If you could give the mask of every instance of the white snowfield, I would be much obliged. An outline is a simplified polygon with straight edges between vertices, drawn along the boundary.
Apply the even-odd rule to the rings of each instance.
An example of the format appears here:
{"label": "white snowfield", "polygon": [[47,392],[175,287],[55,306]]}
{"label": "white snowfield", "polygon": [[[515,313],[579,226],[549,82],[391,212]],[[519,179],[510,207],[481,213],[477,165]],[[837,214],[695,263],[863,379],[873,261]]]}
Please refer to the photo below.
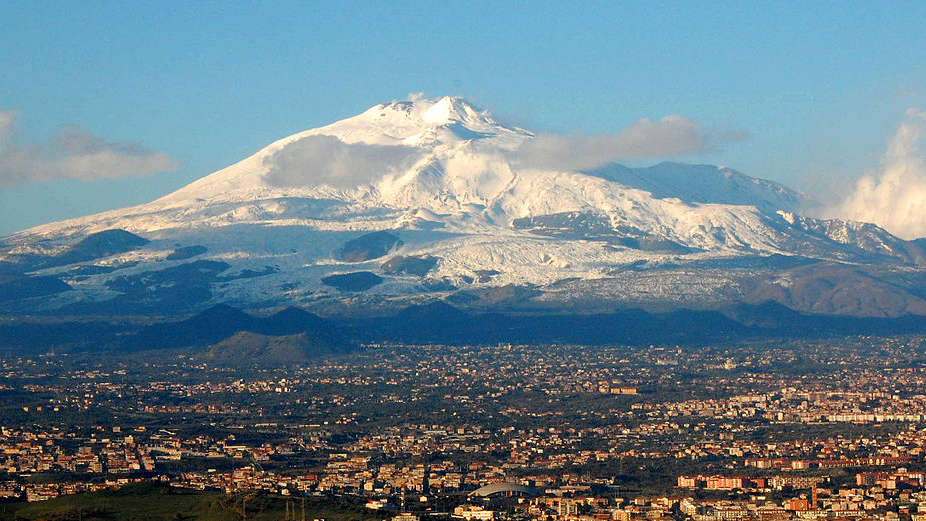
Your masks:
{"label": "white snowfield", "polygon": [[[628,278],[622,267],[676,265],[713,259],[778,254],[849,260],[856,249],[889,256],[898,254],[905,243],[873,225],[843,221],[820,221],[799,215],[814,204],[808,197],[777,183],[753,178],[723,167],[669,163],[636,170],[612,164],[585,173],[521,167],[517,149],[535,136],[529,131],[499,124],[487,112],[476,110],[459,97],[380,104],[354,117],[278,140],[252,156],[148,204],[35,227],[4,238],[15,252],[48,250],[66,246],[85,234],[119,228],[153,241],[139,250],[95,261],[104,266],[139,261],[115,273],[124,275],[159,269],[190,261],[164,259],[177,246],[205,245],[207,252],[198,258],[230,263],[229,273],[276,268],[273,274],[221,283],[214,286],[215,301],[247,303],[300,302],[343,293],[320,282],[326,275],[370,270],[384,277],[384,282],[366,291],[365,295],[397,296],[422,293],[422,284],[442,281],[458,288],[515,285],[551,286],[564,279],[597,280],[602,297],[633,300],[709,292],[730,283],[721,272],[701,278],[691,270],[677,269],[662,278],[647,274],[647,283],[605,283]],[[338,254],[347,240],[378,230],[389,230],[404,243],[384,257],[357,263],[342,262]],[[111,273],[68,279],[68,266],[45,270],[59,275],[77,290],[56,297],[62,300],[104,300],[113,294],[104,286]],[[427,275],[383,275],[381,264],[395,255],[436,257],[438,263]],[[675,248],[641,248],[618,238],[660,241]],[[594,220],[596,233],[574,230],[575,220]],[[480,283],[479,272],[486,270],[499,272]]]}

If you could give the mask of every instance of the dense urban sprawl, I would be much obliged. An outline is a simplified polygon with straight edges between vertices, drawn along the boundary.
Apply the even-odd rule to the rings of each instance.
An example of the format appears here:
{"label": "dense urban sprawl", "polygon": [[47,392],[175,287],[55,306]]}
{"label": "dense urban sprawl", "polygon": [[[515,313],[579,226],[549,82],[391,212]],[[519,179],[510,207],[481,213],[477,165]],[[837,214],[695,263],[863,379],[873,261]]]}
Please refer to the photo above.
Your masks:
{"label": "dense urban sprawl", "polygon": [[662,520],[722,521],[744,519],[841,518],[926,521],[926,344],[922,338],[852,338],[747,345],[682,347],[491,346],[487,347],[369,345],[356,354],[299,367],[215,366],[185,352],[158,351],[116,356],[74,353],[6,354],[0,362],[0,499],[29,502],[119,487],[135,481],[153,481],[184,489],[215,490],[231,495],[256,490],[283,497],[343,496],[387,517],[453,516],[465,519]]}

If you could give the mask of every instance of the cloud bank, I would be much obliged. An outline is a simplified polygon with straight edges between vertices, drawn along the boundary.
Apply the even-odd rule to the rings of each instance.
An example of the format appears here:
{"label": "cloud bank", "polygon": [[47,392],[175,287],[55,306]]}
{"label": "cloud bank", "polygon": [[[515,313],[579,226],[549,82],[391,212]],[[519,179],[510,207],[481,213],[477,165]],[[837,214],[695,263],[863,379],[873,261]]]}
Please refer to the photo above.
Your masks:
{"label": "cloud bank", "polygon": [[827,217],[839,217],[873,223],[904,239],[926,237],[926,165],[919,147],[926,125],[926,112],[911,108],[906,114],[907,118],[900,126],[893,137],[882,160],[881,170],[861,178],[857,183],[853,192],[844,200],[827,211]]}
{"label": "cloud bank", "polygon": [[280,187],[297,187],[327,185],[340,189],[346,189],[370,183],[388,173],[409,166],[414,159],[416,149],[408,146],[387,146],[358,143],[349,144],[333,136],[323,135],[306,136],[287,145],[265,159],[264,163],[268,168],[268,173],[265,179],[270,185]]}
{"label": "cloud bank", "polygon": [[695,121],[683,116],[671,115],[656,121],[645,118],[612,135],[596,135],[592,136],[574,135],[539,134],[516,150],[512,156],[512,162],[530,168],[571,171],[592,169],[610,162],[626,159],[638,159],[660,157],[668,157],[719,150],[723,144],[744,140],[748,136],[744,132],[722,131],[703,128]]}
{"label": "cloud bank", "polygon": [[12,111],[0,111],[0,187],[63,179],[74,179],[84,181],[139,176],[176,169],[176,163],[164,153],[150,151],[135,143],[106,141],[77,127],[64,127],[52,143],[46,144],[31,143],[23,144],[14,142],[16,113]]}
{"label": "cloud bank", "polygon": [[[718,150],[724,144],[745,139],[746,133],[705,129],[696,122],[683,116],[668,116],[658,121],[644,118],[616,134],[587,136],[581,135],[538,134],[513,151],[503,154],[502,158],[515,167],[565,171],[577,171],[591,169],[620,159],[666,157]],[[329,135],[314,135],[302,138],[285,146],[266,158],[263,163],[269,168],[265,179],[270,185],[280,187],[297,187],[326,185],[341,189],[345,189],[371,183],[388,173],[409,168],[417,156],[417,148],[395,145],[349,144]]]}

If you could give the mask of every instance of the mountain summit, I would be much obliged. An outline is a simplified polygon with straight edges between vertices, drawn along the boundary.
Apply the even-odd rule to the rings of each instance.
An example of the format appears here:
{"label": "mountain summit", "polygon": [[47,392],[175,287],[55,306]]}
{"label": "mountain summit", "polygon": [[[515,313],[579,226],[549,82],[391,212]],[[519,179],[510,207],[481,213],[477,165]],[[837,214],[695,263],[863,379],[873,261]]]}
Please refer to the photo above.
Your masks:
{"label": "mountain summit", "polygon": [[[446,299],[460,306],[601,309],[626,306],[714,307],[739,301],[775,300],[795,308],[833,313],[884,315],[926,312],[926,303],[916,296],[923,251],[918,243],[902,241],[874,225],[836,220],[821,221],[800,215],[814,202],[795,190],[722,167],[668,163],[637,169],[611,164],[589,171],[566,171],[521,161],[522,146],[537,139],[531,131],[502,125],[458,96],[377,104],[359,115],[276,141],[254,155],[148,204],[36,227],[4,238],[0,290],[15,312],[136,310],[157,309],[182,313],[220,302],[250,308],[302,305],[337,313]],[[113,229],[138,237],[125,246],[78,258],[68,252],[82,241]],[[862,291],[844,287],[847,274],[835,277],[833,271],[850,264],[867,277]]]}

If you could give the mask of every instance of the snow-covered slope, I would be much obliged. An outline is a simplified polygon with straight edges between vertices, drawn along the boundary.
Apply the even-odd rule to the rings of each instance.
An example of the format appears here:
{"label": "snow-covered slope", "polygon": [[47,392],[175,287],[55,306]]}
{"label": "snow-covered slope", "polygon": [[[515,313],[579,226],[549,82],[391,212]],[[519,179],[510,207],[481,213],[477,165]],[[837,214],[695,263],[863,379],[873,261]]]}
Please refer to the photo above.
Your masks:
{"label": "snow-covered slope", "polygon": [[[600,299],[613,302],[689,298],[709,300],[732,287],[731,275],[700,270],[705,261],[783,255],[842,261],[916,263],[923,258],[916,248],[874,226],[842,221],[819,221],[798,215],[814,202],[794,190],[721,167],[667,163],[639,170],[611,164],[586,173],[521,167],[518,148],[535,137],[529,131],[499,124],[486,112],[475,109],[460,98],[445,98],[381,104],[348,119],[281,139],[248,158],[148,204],[36,227],[5,238],[7,270],[21,278],[58,278],[73,289],[42,295],[27,294],[28,306],[47,309],[104,302],[160,302],[178,288],[195,290],[191,305],[219,300],[254,307],[316,302],[331,298],[386,302],[450,296],[464,302],[485,301],[484,289],[507,286],[531,289],[519,296],[538,302],[557,294],[564,280],[585,280]],[[95,258],[65,264],[48,261],[85,236],[116,228],[151,241],[143,246],[111,250]],[[649,274],[647,286],[615,287],[616,274],[643,267],[669,267]],[[359,254],[346,254],[348,243],[357,247]]]}
{"label": "snow-covered slope", "polygon": [[679,163],[666,162],[648,168],[634,169],[614,164],[608,165],[591,172],[624,185],[637,187],[647,191],[657,198],[677,198],[689,202],[755,206],[764,211],[778,211],[800,212],[814,209],[818,204],[807,196],[775,182],[750,177],[729,168],[710,165],[691,165]]}

